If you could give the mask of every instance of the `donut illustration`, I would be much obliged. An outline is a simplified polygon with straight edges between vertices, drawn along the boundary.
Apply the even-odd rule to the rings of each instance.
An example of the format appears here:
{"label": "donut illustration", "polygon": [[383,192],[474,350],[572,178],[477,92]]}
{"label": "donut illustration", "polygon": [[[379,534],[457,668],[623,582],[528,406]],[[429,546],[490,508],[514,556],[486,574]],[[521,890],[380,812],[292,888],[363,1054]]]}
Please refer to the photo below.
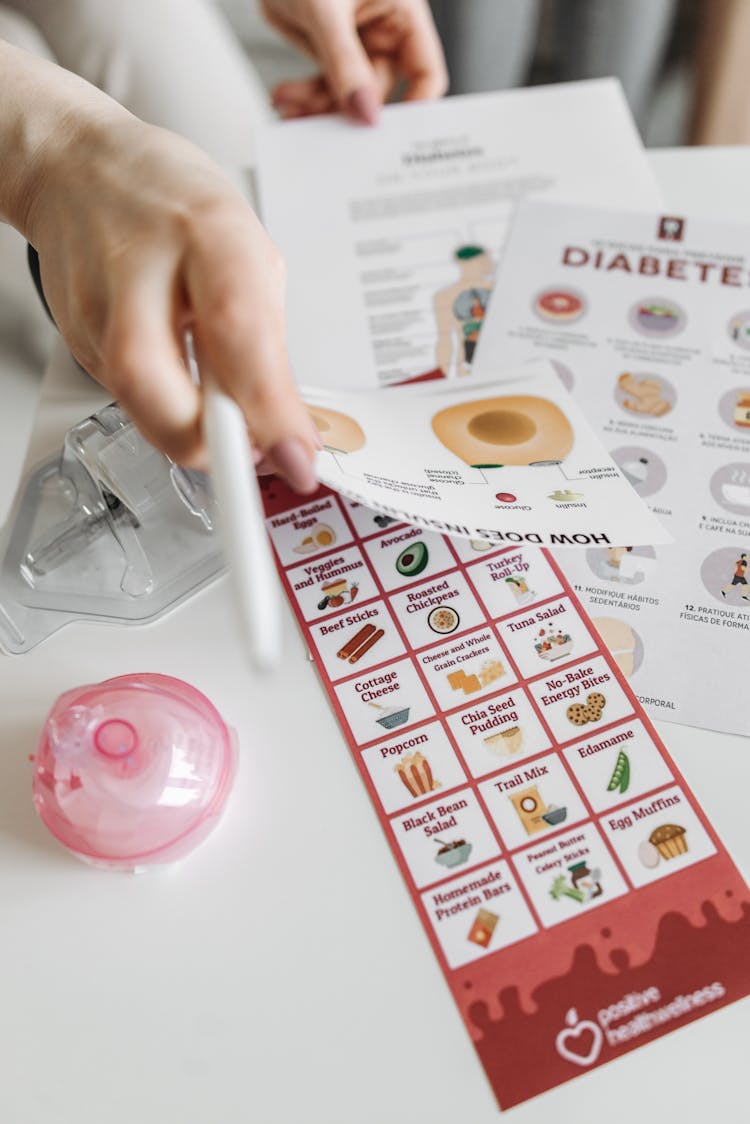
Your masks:
{"label": "donut illustration", "polygon": [[318,406],[307,407],[311,417],[319,433],[325,449],[335,452],[344,453],[350,453],[361,449],[366,443],[365,434],[357,422],[349,416],[338,411]]}
{"label": "donut illustration", "polygon": [[443,445],[466,464],[476,468],[495,468],[510,465],[544,465],[560,463],[572,449],[574,441],[573,429],[561,409],[554,403],[544,398],[520,395],[499,397],[467,402],[448,407],[435,415],[432,420],[433,431]]}
{"label": "donut illustration", "polygon": [[558,322],[572,322],[577,320],[584,314],[586,306],[583,297],[574,291],[567,289],[548,289],[539,293],[534,299],[533,308],[537,315],[544,320]]}

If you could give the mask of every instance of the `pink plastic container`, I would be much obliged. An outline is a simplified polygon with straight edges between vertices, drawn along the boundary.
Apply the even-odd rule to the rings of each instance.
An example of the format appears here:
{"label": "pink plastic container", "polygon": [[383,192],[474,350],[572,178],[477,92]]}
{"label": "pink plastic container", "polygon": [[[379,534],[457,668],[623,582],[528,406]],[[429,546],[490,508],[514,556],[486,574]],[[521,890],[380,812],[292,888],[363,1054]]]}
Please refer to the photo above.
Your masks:
{"label": "pink plastic container", "polygon": [[207,698],[200,692],[177,678],[140,672],[72,690],[58,698],[44,724],[35,761],[32,796],[40,817],[51,833],[80,859],[101,867],[132,872],[178,861],[198,845],[218,823],[232,785],[237,761],[236,737]]}

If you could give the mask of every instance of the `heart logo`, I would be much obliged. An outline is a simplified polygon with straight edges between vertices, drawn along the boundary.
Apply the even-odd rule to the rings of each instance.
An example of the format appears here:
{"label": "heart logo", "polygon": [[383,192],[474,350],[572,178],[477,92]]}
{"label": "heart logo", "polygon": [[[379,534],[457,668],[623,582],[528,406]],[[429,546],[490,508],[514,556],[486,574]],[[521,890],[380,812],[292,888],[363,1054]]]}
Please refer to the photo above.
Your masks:
{"label": "heart logo", "polygon": [[599,1056],[603,1042],[603,1035],[599,1025],[589,1020],[578,1020],[576,1008],[570,1008],[566,1015],[565,1021],[567,1026],[557,1034],[555,1041],[555,1046],[558,1053],[562,1058],[581,1067],[586,1067],[595,1063]]}

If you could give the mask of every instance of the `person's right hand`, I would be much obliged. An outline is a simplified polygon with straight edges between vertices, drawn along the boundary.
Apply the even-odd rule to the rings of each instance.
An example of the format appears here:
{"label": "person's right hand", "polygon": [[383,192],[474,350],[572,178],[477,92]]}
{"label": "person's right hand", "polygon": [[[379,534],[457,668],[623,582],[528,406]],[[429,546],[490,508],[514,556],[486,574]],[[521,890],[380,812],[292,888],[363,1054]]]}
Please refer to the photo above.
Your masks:
{"label": "person's right hand", "polygon": [[39,254],[44,292],[58,326],[77,361],[115,396],[145,437],[180,464],[204,466],[206,459],[201,422],[202,396],[189,377],[183,358],[184,331],[191,329],[205,370],[242,407],[257,463],[282,475],[298,492],[309,493],[317,487],[312,465],[319,438],[297,393],[286,353],[284,313],[285,272],[281,256],[244,199],[208,157],[184,139],[143,123],[92,89],[92,105],[70,115],[38,145],[23,171],[22,213],[11,216]]}

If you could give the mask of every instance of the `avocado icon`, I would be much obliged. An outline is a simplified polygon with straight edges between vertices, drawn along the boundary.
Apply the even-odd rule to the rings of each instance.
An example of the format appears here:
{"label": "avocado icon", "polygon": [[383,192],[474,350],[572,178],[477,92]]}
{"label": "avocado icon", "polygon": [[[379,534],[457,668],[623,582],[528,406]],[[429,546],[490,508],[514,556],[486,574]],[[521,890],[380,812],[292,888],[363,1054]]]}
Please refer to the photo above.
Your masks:
{"label": "avocado icon", "polygon": [[427,547],[423,542],[419,541],[404,549],[396,559],[396,569],[402,575],[411,577],[419,574],[427,567],[429,555]]}

